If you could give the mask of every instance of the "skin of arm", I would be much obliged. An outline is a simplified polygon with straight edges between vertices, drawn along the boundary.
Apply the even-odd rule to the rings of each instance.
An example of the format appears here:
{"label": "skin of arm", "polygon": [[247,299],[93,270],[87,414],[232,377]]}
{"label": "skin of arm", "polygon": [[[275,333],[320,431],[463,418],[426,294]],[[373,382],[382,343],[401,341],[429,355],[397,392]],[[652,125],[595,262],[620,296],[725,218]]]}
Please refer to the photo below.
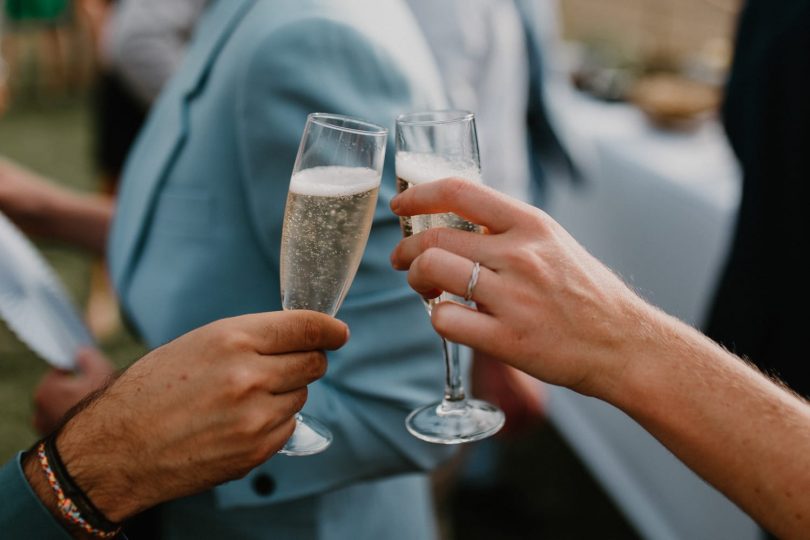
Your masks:
{"label": "skin of arm", "polygon": [[[196,493],[244,475],[269,458],[284,444],[295,427],[294,414],[302,408],[307,396],[306,385],[321,377],[327,368],[323,349],[333,350],[343,345],[349,336],[346,325],[326,315],[305,311],[248,315],[219,321],[186,334],[145,356],[104,389],[89,397],[70,413],[57,434],[56,445],[71,476],[100,511],[111,521],[119,522],[161,502]],[[41,501],[61,521],[55,499],[34,456],[29,452],[23,463],[26,478]]]}
{"label": "skin of arm", "polygon": [[766,528],[782,538],[807,538],[810,527],[810,404],[769,379],[692,328],[643,301],[613,273],[583,249],[563,228],[543,212],[486,188],[455,178],[411,188],[392,201],[392,209],[398,216],[452,212],[488,228],[487,236],[447,229],[434,229],[402,241],[392,253],[392,264],[399,269],[409,269],[409,284],[424,296],[433,298],[444,290],[463,297],[475,260],[482,266],[473,297],[478,310],[446,301],[433,309],[432,321],[439,334],[502,360],[535,377],[607,401],[629,414],[707,481],[719,489]]}
{"label": "skin of arm", "polygon": [[114,198],[106,196],[80,193],[61,187],[10,161],[0,158],[0,210],[18,225],[29,233],[44,238],[62,241],[101,255],[105,253],[107,238],[114,210]]}

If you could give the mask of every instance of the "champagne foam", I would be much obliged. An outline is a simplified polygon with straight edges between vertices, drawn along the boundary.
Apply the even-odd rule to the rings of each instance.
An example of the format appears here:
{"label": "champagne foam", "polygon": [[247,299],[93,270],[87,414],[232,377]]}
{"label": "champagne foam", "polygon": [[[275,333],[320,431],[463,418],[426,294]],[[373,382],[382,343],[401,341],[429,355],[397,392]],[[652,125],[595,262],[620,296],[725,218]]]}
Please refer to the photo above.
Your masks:
{"label": "champagne foam", "polygon": [[450,177],[459,177],[475,183],[482,183],[480,169],[468,160],[453,160],[440,155],[428,153],[406,152],[401,152],[396,153],[396,175],[411,184],[419,184],[438,180]]}
{"label": "champagne foam", "polygon": [[378,187],[382,176],[373,169],[358,167],[330,166],[322,166],[302,170],[292,176],[289,189],[291,192],[302,195],[332,197],[347,196],[368,191]]}

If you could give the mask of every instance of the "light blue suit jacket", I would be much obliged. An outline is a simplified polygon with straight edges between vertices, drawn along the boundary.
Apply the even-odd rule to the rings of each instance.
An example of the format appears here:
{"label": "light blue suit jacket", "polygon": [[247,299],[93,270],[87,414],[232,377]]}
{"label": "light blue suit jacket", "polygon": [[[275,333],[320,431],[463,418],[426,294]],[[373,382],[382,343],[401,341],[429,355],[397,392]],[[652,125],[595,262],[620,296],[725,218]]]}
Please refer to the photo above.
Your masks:
{"label": "light blue suit jacket", "polygon": [[0,538],[11,540],[24,539],[53,540],[69,540],[71,536],[46,508],[32,490],[24,474],[21,463],[21,453],[16,458],[0,467]]}
{"label": "light blue suit jacket", "polygon": [[398,223],[387,207],[395,191],[393,171],[393,119],[400,112],[444,106],[444,96],[431,55],[408,9],[398,0],[217,0],[204,15],[184,63],[155,106],[127,164],[109,248],[111,272],[128,318],[152,347],[217,318],[280,308],[279,251],[283,213],[291,170],[307,113],[321,111],[357,116],[391,128],[382,190],[368,247],[353,286],[338,316],[349,324],[353,333],[349,345],[330,355],[329,374],[311,387],[305,411],[325,422],[335,434],[334,443],[326,453],[306,458],[276,457],[247,476],[204,495],[169,504],[163,513],[169,538],[424,538],[434,535],[426,472],[449,455],[447,449],[420,442],[407,433],[402,422],[410,409],[441,397],[443,376],[440,345],[417,296],[407,286],[405,276],[390,269],[388,255],[400,238]]}

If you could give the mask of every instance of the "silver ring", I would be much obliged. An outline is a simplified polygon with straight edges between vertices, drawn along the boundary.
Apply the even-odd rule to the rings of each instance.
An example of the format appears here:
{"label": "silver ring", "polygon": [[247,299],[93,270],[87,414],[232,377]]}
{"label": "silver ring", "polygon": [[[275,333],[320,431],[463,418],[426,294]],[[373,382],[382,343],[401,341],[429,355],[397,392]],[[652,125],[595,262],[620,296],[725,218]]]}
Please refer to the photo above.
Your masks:
{"label": "silver ring", "polygon": [[469,280],[464,297],[464,300],[468,302],[471,301],[474,290],[477,284],[480,272],[480,262],[474,262],[472,273]]}

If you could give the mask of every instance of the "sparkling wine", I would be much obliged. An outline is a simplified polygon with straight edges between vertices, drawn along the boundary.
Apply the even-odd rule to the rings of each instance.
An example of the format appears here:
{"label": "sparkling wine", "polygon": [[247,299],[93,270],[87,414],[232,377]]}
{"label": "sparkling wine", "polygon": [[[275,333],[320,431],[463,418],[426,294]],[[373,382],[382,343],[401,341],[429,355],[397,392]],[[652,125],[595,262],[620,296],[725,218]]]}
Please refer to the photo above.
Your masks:
{"label": "sparkling wine", "polygon": [[[464,161],[457,161],[435,154],[427,154],[401,151],[396,154],[397,191],[400,193],[415,185],[451,177],[456,177],[477,183],[481,183],[480,168],[471,163]],[[482,228],[452,213],[400,217],[403,236],[407,237],[435,227],[444,227],[480,233]]]}
{"label": "sparkling wine", "polygon": [[366,246],[379,192],[380,174],[372,169],[353,167],[323,166],[303,170],[293,175],[286,204],[281,245],[281,280],[282,302],[284,309],[309,309],[333,315],[337,312],[354,278]]}

